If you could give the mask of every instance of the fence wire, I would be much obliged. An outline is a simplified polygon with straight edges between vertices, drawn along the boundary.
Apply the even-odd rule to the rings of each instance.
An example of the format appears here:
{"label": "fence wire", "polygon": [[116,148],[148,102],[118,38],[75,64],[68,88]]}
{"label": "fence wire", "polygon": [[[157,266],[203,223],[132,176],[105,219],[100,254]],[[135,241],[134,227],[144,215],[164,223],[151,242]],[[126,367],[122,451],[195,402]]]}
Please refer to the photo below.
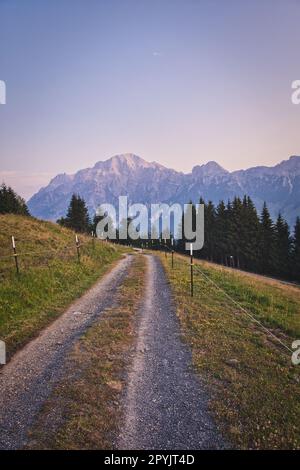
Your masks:
{"label": "fence wire", "polygon": [[[276,335],[260,321],[239,302],[227,293],[226,290],[221,287],[204,272],[197,263],[193,262],[193,268],[194,272],[199,274],[206,280],[216,289],[222,293],[225,297],[241,311],[256,324],[269,335],[275,339],[286,351],[293,354],[294,351],[288,346]],[[178,271],[175,267],[174,269]]]}
{"label": "fence wire", "polygon": [[[16,253],[11,252],[10,254],[0,255],[0,261],[2,261],[6,264],[0,270],[0,275],[3,277],[9,271],[15,270],[13,263],[10,266],[7,262],[18,258],[21,262],[23,268],[42,266],[49,266],[49,261],[52,261],[56,258],[63,260],[71,260],[77,256],[77,248],[79,247],[82,255],[86,255],[90,249],[94,248],[95,239],[89,240],[86,242],[80,242],[78,246],[74,243],[65,245],[56,249],[50,247],[46,249],[34,251],[21,251],[19,243],[23,241],[34,243],[34,240],[30,239],[19,239],[15,236],[16,248]],[[30,264],[27,260],[29,258],[37,260],[40,256],[41,257],[47,258]]]}

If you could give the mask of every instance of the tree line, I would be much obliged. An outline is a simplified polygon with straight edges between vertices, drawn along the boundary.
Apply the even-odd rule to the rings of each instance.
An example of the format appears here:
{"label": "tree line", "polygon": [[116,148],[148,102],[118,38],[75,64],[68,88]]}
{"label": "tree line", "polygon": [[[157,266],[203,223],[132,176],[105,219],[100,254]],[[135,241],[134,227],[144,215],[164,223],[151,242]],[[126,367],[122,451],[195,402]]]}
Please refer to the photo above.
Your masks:
{"label": "tree line", "polygon": [[[221,200],[216,207],[210,200],[206,203],[202,197],[198,203],[204,204],[204,246],[202,250],[195,252],[196,257],[227,266],[281,278],[300,281],[300,218],[298,217],[291,234],[288,225],[280,213],[274,223],[265,202],[260,215],[258,213],[254,204],[250,197],[245,195],[243,199],[236,197],[226,204]],[[61,224],[73,229],[78,232],[96,232],[96,227],[101,217],[95,215],[91,222],[84,199],[74,194],[71,199],[66,217],[57,221]],[[164,234],[160,234],[160,240],[148,238],[148,242],[142,239],[130,240],[130,244],[137,246],[147,246],[156,249],[163,245]],[[175,240],[174,249],[180,252],[186,252],[185,247],[186,241],[184,237],[179,240]],[[127,240],[118,240],[118,230],[116,230],[117,237],[115,242],[128,244]],[[192,212],[196,215],[196,207],[192,204]],[[128,226],[132,219],[128,218],[124,223]],[[184,218],[182,218],[182,231],[184,234]],[[170,240],[167,240],[167,247],[170,248]]]}
{"label": "tree line", "polygon": [[28,216],[30,215],[25,200],[18,195],[11,187],[7,186],[3,183],[0,187],[0,214],[5,214],[10,213]]}
{"label": "tree line", "polygon": [[[236,197],[226,204],[221,200],[216,207],[210,200],[206,203],[202,197],[198,203],[204,204],[204,246],[202,250],[196,252],[194,256],[217,263],[236,268],[276,277],[300,281],[300,221],[299,216],[291,234],[288,225],[280,213],[273,223],[266,202],[259,215],[251,198],[245,195],[243,199]],[[80,196],[73,195],[70,204],[66,218],[58,220],[58,222],[77,231],[96,231],[96,227],[101,217],[95,216],[92,222],[90,221],[88,211],[84,201]],[[187,240],[183,239],[175,241],[174,248],[178,251],[185,252],[185,244]],[[155,249],[160,247],[159,240],[148,238],[148,245]],[[139,239],[129,242],[133,245],[138,246],[147,244],[145,240]],[[118,229],[117,231],[117,242],[125,244],[127,240],[118,240]],[[192,211],[196,215],[196,207],[192,204]],[[129,224],[132,219],[128,218],[124,223]],[[166,241],[169,249],[171,241]],[[182,230],[185,222],[182,218]],[[164,239],[164,235],[160,234],[160,239]]]}
{"label": "tree line", "polygon": [[[292,231],[280,213],[274,223],[271,217],[267,206],[265,202],[259,215],[250,197],[245,195],[243,199],[236,197],[226,204],[221,200],[216,207],[211,201],[205,202],[202,197],[198,203],[204,204],[204,246],[202,250],[195,252],[195,256],[204,259],[227,266],[285,279],[300,281],[300,218],[298,217]],[[82,233],[96,233],[96,227],[101,217],[95,215],[91,221],[85,201],[80,195],[73,194],[70,201],[66,216],[56,221],[61,225]],[[13,189],[3,184],[0,187],[0,214],[12,213],[30,216],[29,212],[25,202]],[[160,240],[148,238],[148,242],[141,239],[129,242],[133,245],[140,246],[147,244],[150,248],[160,248],[164,235],[160,233]],[[183,238],[174,242],[174,249],[180,252],[186,252],[185,247],[187,241]],[[116,242],[125,244],[127,240],[118,240],[118,229]],[[192,205],[193,214],[196,215],[196,206]],[[184,234],[184,218],[182,218],[182,231]],[[122,222],[128,225],[132,219]],[[170,249],[170,239],[166,246]]]}
{"label": "tree line", "polygon": [[[249,196],[244,196],[243,200],[237,197],[225,204],[223,200],[216,206],[210,201],[206,202],[201,198],[199,202],[204,204],[204,245],[203,249],[195,253],[197,257],[227,266],[281,278],[300,281],[300,218],[298,217],[291,233],[288,225],[280,213],[274,223],[272,220],[266,203],[264,203],[261,213],[258,213],[254,204]],[[184,251],[184,244],[186,240],[182,239],[177,245],[178,251]],[[193,206],[194,214],[197,209]]]}

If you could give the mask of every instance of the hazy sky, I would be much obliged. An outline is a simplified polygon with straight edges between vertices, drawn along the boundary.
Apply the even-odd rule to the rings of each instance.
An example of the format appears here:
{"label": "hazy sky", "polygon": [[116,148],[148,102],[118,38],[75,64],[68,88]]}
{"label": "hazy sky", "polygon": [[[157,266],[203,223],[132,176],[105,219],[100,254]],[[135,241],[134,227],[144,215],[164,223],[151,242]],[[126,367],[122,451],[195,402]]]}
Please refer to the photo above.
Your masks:
{"label": "hazy sky", "polygon": [[0,178],[11,182],[26,197],[53,175],[60,172],[73,172],[118,153],[133,152],[148,160],[154,160],[179,170],[190,171],[193,165],[215,160],[229,170],[264,164],[271,165],[300,152],[300,106],[291,104],[291,82],[300,78],[299,52],[300,36],[300,0],[102,0],[0,0],[0,79],[5,80],[7,88],[7,105],[0,105]]}

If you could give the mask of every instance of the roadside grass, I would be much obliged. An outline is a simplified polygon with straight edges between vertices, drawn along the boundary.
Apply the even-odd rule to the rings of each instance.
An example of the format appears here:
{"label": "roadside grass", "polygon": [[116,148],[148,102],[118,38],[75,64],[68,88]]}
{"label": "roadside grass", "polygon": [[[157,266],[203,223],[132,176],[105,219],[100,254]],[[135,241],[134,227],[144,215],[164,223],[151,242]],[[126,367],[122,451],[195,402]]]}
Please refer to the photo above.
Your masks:
{"label": "roadside grass", "polygon": [[[44,327],[61,314],[68,304],[78,297],[98,279],[111,265],[115,261],[119,259],[125,250],[118,246],[96,240],[94,244],[89,236],[80,236],[81,246],[81,262],[78,264],[74,232],[52,223],[21,216],[11,215],[1,215],[0,220],[0,339],[6,342],[7,353],[9,357],[33,337]],[[13,258],[8,256],[12,254],[11,245],[11,235],[15,235],[17,250],[19,254],[20,274],[16,274]]]}
{"label": "roadside grass", "polygon": [[135,259],[124,282],[119,288],[115,305],[104,312],[96,324],[92,325],[89,329],[76,343],[66,361],[66,371],[62,380],[56,387],[48,401],[44,405],[36,422],[30,434],[30,439],[27,449],[113,449],[119,428],[122,424],[123,414],[121,399],[126,379],[126,371],[134,342],[134,334],[139,304],[142,297],[145,280],[145,258],[135,254]]}
{"label": "roadside grass", "polygon": [[292,337],[296,338],[300,338],[300,286],[296,285],[292,285],[279,281],[250,273],[244,273],[219,266],[217,268],[211,263],[196,261],[196,265],[198,264],[202,271],[207,275],[233,298],[252,313],[260,321],[266,326],[280,329]]}
{"label": "roadside grass", "polygon": [[[201,274],[196,265],[194,277],[194,298],[190,297],[189,262],[187,258],[175,255],[175,266],[172,270],[170,256],[166,259],[162,254],[161,259],[164,265],[172,287],[184,339],[191,346],[194,366],[206,382],[212,395],[210,406],[215,418],[223,429],[224,434],[236,448],[271,449],[283,449],[300,448],[300,366],[293,366],[291,362],[291,353],[283,348],[277,341],[254,322]],[[267,327],[290,348],[293,340],[300,337],[300,290],[275,281],[265,283],[262,278],[249,277],[215,267],[211,264],[199,262],[199,266],[204,273]]]}

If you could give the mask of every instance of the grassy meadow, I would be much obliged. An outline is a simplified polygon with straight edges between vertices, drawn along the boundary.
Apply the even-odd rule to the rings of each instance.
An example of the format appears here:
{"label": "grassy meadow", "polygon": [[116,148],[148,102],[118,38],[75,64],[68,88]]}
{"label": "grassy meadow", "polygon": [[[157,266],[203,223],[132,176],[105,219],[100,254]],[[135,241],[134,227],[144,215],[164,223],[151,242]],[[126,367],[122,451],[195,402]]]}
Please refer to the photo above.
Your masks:
{"label": "grassy meadow", "polygon": [[[190,297],[190,273],[189,258],[175,255],[174,270],[171,266],[171,256],[161,258],[166,270],[173,291],[184,340],[191,346],[194,366],[206,383],[212,396],[210,406],[217,421],[234,447],[259,449],[300,448],[300,366],[294,366],[291,361],[291,352],[283,347],[277,340],[265,331],[263,327],[267,328],[290,349],[293,341],[300,338],[300,289],[296,286],[289,285],[259,276],[238,272],[205,262],[197,261],[194,270],[194,298]],[[263,326],[259,325],[250,318],[222,292],[212,284],[211,280],[256,318]]]}
{"label": "grassy meadow", "polygon": [[[46,222],[27,217],[12,215],[0,215],[0,339],[6,342],[8,357],[33,337],[44,327],[60,315],[67,306],[95,282],[111,265],[115,261],[119,259],[124,251],[121,247],[97,240],[93,243],[92,238],[81,234],[79,238],[82,245],[80,249],[81,259],[78,263],[74,232],[50,222]],[[11,235],[15,237],[20,272],[18,276],[12,256]]]}

